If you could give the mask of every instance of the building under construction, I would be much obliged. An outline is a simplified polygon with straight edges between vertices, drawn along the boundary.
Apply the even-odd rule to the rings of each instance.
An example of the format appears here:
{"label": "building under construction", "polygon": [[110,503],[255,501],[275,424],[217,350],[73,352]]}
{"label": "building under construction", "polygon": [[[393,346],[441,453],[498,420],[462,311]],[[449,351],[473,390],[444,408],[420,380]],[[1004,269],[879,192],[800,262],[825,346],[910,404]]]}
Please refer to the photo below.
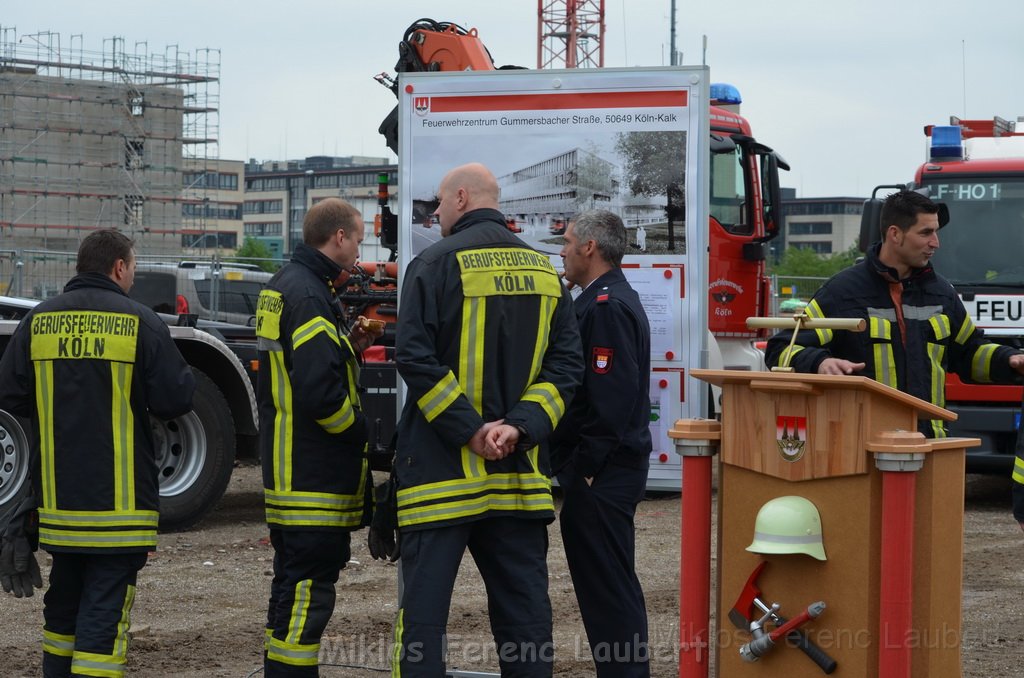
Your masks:
{"label": "building under construction", "polygon": [[60,34],[47,32],[18,36],[16,29],[0,27],[0,250],[42,250],[75,252],[81,239],[95,228],[118,228],[135,239],[139,254],[179,253],[191,243],[206,241],[212,191],[207,173],[217,174],[220,51],[207,48],[186,53],[171,45],[161,54],[150,54],[146,42],[128,48],[123,38],[105,39],[100,52],[84,50],[82,36],[74,35],[62,42]]}

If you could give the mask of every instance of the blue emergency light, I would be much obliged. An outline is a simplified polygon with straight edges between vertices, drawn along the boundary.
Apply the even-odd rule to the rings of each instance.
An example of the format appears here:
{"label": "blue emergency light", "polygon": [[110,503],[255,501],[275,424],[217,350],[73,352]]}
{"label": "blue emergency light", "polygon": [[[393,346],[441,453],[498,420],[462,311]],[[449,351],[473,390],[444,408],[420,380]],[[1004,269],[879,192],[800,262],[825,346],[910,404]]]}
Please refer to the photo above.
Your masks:
{"label": "blue emergency light", "polygon": [[963,158],[962,129],[957,125],[949,125],[941,126],[937,125],[932,127],[931,138],[930,156],[931,160],[955,160]]}
{"label": "blue emergency light", "polygon": [[733,85],[726,83],[712,83],[710,86],[710,97],[712,105],[738,105],[742,103],[742,99],[738,89]]}

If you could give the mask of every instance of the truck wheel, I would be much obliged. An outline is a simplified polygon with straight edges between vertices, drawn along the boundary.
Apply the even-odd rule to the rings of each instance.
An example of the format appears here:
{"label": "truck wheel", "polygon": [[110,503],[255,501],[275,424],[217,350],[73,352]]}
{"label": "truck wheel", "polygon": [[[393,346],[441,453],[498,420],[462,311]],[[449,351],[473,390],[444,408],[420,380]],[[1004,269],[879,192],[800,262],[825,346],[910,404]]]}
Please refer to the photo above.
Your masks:
{"label": "truck wheel", "polygon": [[200,520],[223,496],[232,472],[235,452],[235,433],[231,411],[225,398],[214,382],[203,372],[193,367],[196,385],[192,411],[185,415],[166,422],[151,417],[160,486],[160,527],[163,532],[186,529]]}
{"label": "truck wheel", "polygon": [[28,473],[31,456],[29,440],[19,420],[5,411],[0,410],[0,515],[13,506],[29,491]]}

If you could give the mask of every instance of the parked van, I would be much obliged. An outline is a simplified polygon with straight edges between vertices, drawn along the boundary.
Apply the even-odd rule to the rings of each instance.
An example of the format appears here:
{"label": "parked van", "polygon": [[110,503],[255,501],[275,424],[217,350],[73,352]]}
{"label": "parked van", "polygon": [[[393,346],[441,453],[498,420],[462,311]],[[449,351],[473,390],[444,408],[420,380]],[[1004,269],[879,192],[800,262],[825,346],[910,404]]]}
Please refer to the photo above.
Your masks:
{"label": "parked van", "polygon": [[254,326],[258,294],[273,275],[251,264],[225,263],[215,269],[210,263],[201,262],[157,263],[139,261],[137,265],[134,284],[128,296],[159,312],[177,314],[194,314],[201,318]]}

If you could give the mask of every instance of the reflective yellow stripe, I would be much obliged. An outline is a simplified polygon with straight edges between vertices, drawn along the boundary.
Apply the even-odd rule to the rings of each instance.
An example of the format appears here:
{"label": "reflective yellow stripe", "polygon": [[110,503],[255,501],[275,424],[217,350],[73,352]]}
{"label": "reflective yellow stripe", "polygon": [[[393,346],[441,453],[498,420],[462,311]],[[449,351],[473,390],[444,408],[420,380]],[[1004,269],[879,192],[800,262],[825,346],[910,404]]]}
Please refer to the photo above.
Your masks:
{"label": "reflective yellow stripe", "polygon": [[401,669],[400,662],[402,654],[402,642],[404,631],[404,609],[400,608],[398,612],[394,626],[392,654],[391,657],[391,674],[392,678],[401,678]]}
{"label": "reflective yellow stripe", "polygon": [[1020,457],[1016,457],[1012,475],[1012,479],[1018,483],[1024,484],[1024,460]]}
{"label": "reflective yellow stripe", "polygon": [[537,332],[529,377],[529,383],[534,383],[541,370],[543,357],[547,350],[550,334],[550,327],[556,305],[559,299],[555,297],[541,297],[540,302]]}
{"label": "reflective yellow stripe", "polygon": [[125,675],[125,658],[114,655],[107,655],[76,651],[73,654],[71,671],[73,675],[81,675],[102,678],[120,678]]}
{"label": "reflective yellow stripe", "polygon": [[565,406],[560,394],[557,389],[553,384],[546,382],[541,382],[532,385],[528,388],[522,398],[523,401],[535,402],[539,404],[543,410],[548,416],[553,427],[557,426],[558,422],[564,414]]}
{"label": "reflective yellow stripe", "polygon": [[976,328],[973,322],[969,316],[965,316],[964,320],[956,336],[955,341],[959,344],[964,345],[970,338],[973,334]]}
{"label": "reflective yellow stripe", "polygon": [[892,340],[891,331],[892,323],[887,319],[876,317],[869,317],[869,336],[873,339],[878,339],[888,341]]}
{"label": "reflective yellow stripe", "polygon": [[53,391],[53,361],[35,361],[34,367],[36,386],[36,409],[39,420],[39,437],[41,464],[41,472],[42,498],[44,507],[56,507],[56,490],[54,453],[55,449],[54,434]]}
{"label": "reflective yellow stripe", "polygon": [[350,495],[327,493],[290,491],[282,492],[266,489],[265,494],[266,501],[283,507],[298,508],[306,510],[331,510],[340,511],[355,507],[360,508],[363,502],[362,494],[358,493]]}
{"label": "reflective yellow stripe", "polygon": [[887,343],[878,342],[873,345],[873,359],[875,371],[875,380],[893,388],[897,388],[897,384],[895,368],[895,363],[892,345]]}
{"label": "reflective yellow stripe", "polygon": [[344,432],[355,422],[356,416],[350,400],[346,398],[339,410],[325,418],[315,421],[329,433],[336,434]]}
{"label": "reflective yellow stripe", "polygon": [[156,530],[127,530],[92,532],[51,529],[40,525],[39,532],[40,543],[44,545],[89,548],[128,548],[155,547],[157,543]]}
{"label": "reflective yellow stripe", "polygon": [[929,420],[932,432],[932,438],[943,438],[948,437],[943,420],[933,419]]}
{"label": "reflective yellow stripe", "polygon": [[795,346],[785,348],[780,354],[778,360],[777,365],[782,366],[791,364],[792,360],[798,353],[804,349],[804,347],[799,345],[793,345]]}
{"label": "reflective yellow stripe", "polygon": [[399,523],[402,527],[467,517],[481,514],[490,511],[515,511],[519,512],[554,511],[553,501],[550,492],[530,494],[518,493],[492,493],[471,499],[428,505],[417,508],[399,510]]}
{"label": "reflective yellow stripe", "polygon": [[32,360],[94,359],[130,363],[135,362],[139,317],[129,314],[76,310],[38,313],[33,317],[30,350]]}
{"label": "reflective yellow stripe", "polygon": [[259,293],[256,317],[256,333],[258,337],[276,341],[280,339],[280,321],[283,310],[284,302],[281,292],[265,288]]}
{"label": "reflective yellow stripe", "polygon": [[292,335],[292,351],[297,350],[300,346],[321,333],[326,333],[330,339],[340,346],[341,344],[337,329],[335,325],[322,316],[318,316],[305,323],[296,329]]}
{"label": "reflective yellow stripe", "polygon": [[[479,297],[466,297],[463,302],[460,344],[460,361],[459,382],[464,392],[477,413],[482,413],[484,366],[484,347],[486,312],[486,299]],[[461,449],[461,457],[464,475],[468,477],[478,477],[486,474],[485,460],[466,446]]]}
{"label": "reflective yellow stripe", "polygon": [[121,612],[121,616],[117,625],[113,648],[113,655],[122,658],[126,657],[129,644],[128,632],[130,627],[130,612],[133,606],[136,588],[132,585],[128,585]]}
{"label": "reflective yellow stripe", "polygon": [[71,635],[58,634],[43,628],[43,651],[50,654],[65,657],[70,657],[73,655],[75,636]]}
{"label": "reflective yellow stripe", "polygon": [[268,659],[284,664],[296,666],[317,666],[318,658],[320,647],[320,643],[308,644],[294,644],[278,640],[271,637],[268,643],[267,653]]}
{"label": "reflective yellow stripe", "polygon": [[134,460],[134,415],[130,401],[133,366],[125,363],[111,363],[112,394],[113,468],[114,505],[117,510],[128,511],[135,509]]}
{"label": "reflective yellow stripe", "polygon": [[951,335],[951,329],[949,317],[943,313],[938,315],[933,315],[928,319],[933,331],[936,341],[941,341]]}
{"label": "reflective yellow stripe", "polygon": [[944,407],[945,403],[945,377],[946,373],[942,365],[944,356],[945,348],[942,344],[928,343],[927,349],[930,365],[931,392],[930,397],[932,403],[940,407]]}
{"label": "reflective yellow stripe", "polygon": [[41,524],[75,528],[82,528],[93,527],[102,528],[125,527],[134,528],[157,527],[159,516],[158,511],[148,510],[114,511],[85,511],[58,509],[39,508],[39,517]]}
{"label": "reflective yellow stripe", "polygon": [[[810,318],[826,318],[817,300],[812,299],[805,309],[805,311]],[[831,342],[833,335],[833,331],[828,329],[816,329],[815,331],[820,345],[824,346]]]}
{"label": "reflective yellow stripe", "polygon": [[274,525],[291,526],[342,528],[352,528],[359,527],[363,516],[366,483],[371,481],[367,460],[363,459],[360,471],[360,481],[353,495],[318,492],[265,490],[265,510],[267,522]]}
{"label": "reflective yellow stripe", "polygon": [[457,256],[464,296],[475,297],[518,295],[543,295],[557,297],[561,296],[561,284],[548,257],[529,249],[519,247],[509,248],[492,247],[459,252]]}
{"label": "reflective yellow stripe", "polygon": [[282,352],[271,352],[268,354],[271,371],[271,388],[275,409],[273,437],[273,474],[275,487],[280,490],[287,490],[291,489],[292,472],[291,468],[292,446],[292,391]]}
{"label": "reflective yellow stripe", "polygon": [[526,491],[550,489],[551,483],[550,479],[540,473],[494,473],[482,478],[463,478],[443,481],[399,489],[397,496],[398,509],[423,501],[462,496],[487,491],[500,491],[518,489]]}
{"label": "reflective yellow stripe", "polygon": [[981,382],[991,382],[991,361],[997,347],[995,344],[983,344],[978,348],[973,357],[971,365],[971,375],[973,380]]}
{"label": "reflective yellow stripe", "polygon": [[285,640],[290,645],[298,645],[308,617],[309,606],[311,601],[311,579],[298,581],[295,587],[288,633]]}
{"label": "reflective yellow stripe", "polygon": [[418,400],[417,404],[427,421],[431,422],[444,411],[463,393],[453,373],[449,371],[439,382]]}

